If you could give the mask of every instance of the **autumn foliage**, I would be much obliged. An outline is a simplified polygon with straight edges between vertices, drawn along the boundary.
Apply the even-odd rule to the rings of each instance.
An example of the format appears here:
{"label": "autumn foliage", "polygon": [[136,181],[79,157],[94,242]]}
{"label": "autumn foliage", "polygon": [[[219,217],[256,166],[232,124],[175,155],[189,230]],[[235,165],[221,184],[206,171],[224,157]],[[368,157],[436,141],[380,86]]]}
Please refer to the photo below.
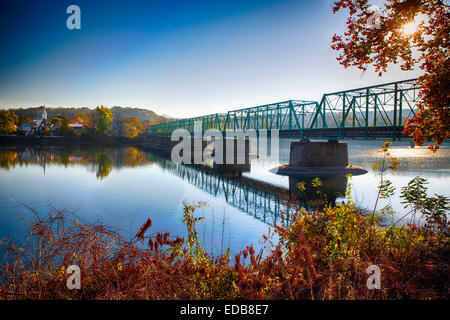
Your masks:
{"label": "autumn foliage", "polygon": [[[443,0],[387,0],[384,9],[377,14],[367,0],[339,0],[334,4],[333,13],[343,10],[348,10],[347,29],[343,35],[334,35],[332,48],[340,52],[338,61],[345,67],[355,66],[365,71],[371,64],[380,75],[387,70],[389,64],[401,63],[401,70],[412,70],[417,64],[424,73],[418,80],[422,87],[417,114],[405,125],[405,133],[409,133],[419,145],[423,144],[428,138],[432,138],[436,143],[431,148],[435,151],[442,142],[450,137],[450,81],[449,77],[450,63],[449,51],[450,47],[450,16],[449,5]],[[415,29],[405,32],[405,26],[409,25]]]}
{"label": "autumn foliage", "polygon": [[[76,217],[67,216],[62,212],[53,213],[45,220],[38,218],[31,224],[28,236],[21,244],[8,237],[0,242],[6,251],[5,259],[0,267],[0,299],[406,299],[425,299],[448,298],[449,288],[448,277],[449,271],[448,233],[411,225],[386,229],[375,226],[351,205],[340,205],[312,212],[300,209],[295,215],[287,216],[263,237],[264,247],[257,253],[251,244],[232,259],[228,250],[224,254],[212,256],[201,247],[198,240],[197,225],[203,218],[194,216],[197,205],[185,204],[183,219],[188,231],[187,239],[172,236],[168,233],[151,234],[151,218],[146,221],[132,240],[125,240],[118,232],[98,224],[81,224]],[[381,290],[369,290],[367,286],[367,266],[377,264],[382,271]],[[66,268],[74,264],[81,268],[81,290],[68,290]]]}
{"label": "autumn foliage", "polygon": [[128,138],[134,138],[138,136],[144,129],[144,128],[139,118],[135,117],[126,117],[124,123],[123,128],[124,136]]}

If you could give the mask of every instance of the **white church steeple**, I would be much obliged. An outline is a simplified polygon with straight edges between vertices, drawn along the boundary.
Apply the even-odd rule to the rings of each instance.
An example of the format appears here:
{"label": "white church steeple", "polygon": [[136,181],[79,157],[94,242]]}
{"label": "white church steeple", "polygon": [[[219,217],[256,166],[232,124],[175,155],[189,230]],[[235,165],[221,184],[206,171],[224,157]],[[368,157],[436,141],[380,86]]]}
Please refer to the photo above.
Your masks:
{"label": "white church steeple", "polygon": [[42,120],[47,119],[47,115],[45,105],[43,107]]}

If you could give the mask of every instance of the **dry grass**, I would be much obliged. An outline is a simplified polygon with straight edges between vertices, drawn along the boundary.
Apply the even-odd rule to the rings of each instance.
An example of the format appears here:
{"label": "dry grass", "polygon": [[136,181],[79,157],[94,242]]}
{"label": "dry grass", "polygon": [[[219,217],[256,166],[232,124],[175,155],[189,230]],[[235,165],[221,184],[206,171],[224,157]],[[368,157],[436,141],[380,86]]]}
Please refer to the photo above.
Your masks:
{"label": "dry grass", "polygon": [[[131,241],[127,241],[116,231],[98,224],[80,224],[76,217],[56,212],[43,221],[36,214],[36,220],[30,223],[29,233],[25,240],[18,242],[12,238],[4,238],[1,243],[7,252],[0,270],[0,299],[432,299],[449,297],[448,275],[449,271],[448,233],[434,231],[417,226],[398,227],[388,230],[374,227],[351,206],[341,205],[318,212],[299,211],[295,216],[291,216],[289,227],[280,225],[264,236],[265,244],[264,251],[256,253],[251,245],[235,257],[234,265],[227,254],[211,257],[201,247],[197,239],[196,224],[199,219],[194,217],[195,206],[185,206],[184,221],[188,228],[188,239],[175,238],[166,233],[150,237],[145,235],[151,227],[151,219],[144,224]],[[369,290],[366,285],[367,278],[366,269],[371,264],[377,264],[382,270],[382,290]],[[73,264],[81,268],[81,290],[69,290],[66,285],[67,275],[64,269]],[[271,243],[275,234],[279,235],[280,243]]]}

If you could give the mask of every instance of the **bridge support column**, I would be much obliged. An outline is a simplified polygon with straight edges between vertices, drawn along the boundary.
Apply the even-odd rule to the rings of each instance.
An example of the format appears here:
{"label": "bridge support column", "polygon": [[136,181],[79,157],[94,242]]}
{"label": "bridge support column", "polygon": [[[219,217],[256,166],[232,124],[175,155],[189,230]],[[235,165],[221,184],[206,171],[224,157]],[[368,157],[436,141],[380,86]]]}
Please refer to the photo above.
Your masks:
{"label": "bridge support column", "polygon": [[368,173],[365,169],[354,165],[348,166],[348,147],[346,143],[340,143],[334,139],[327,142],[316,142],[306,141],[292,142],[290,148],[290,160],[289,164],[277,167],[270,170],[272,173],[294,177],[305,177],[318,178],[337,176],[346,176],[347,174],[358,175]]}
{"label": "bridge support column", "polygon": [[307,140],[296,142],[292,142],[290,146],[290,160],[289,164],[292,166],[301,167],[339,167],[348,165],[348,148],[347,143],[340,143],[336,140],[331,140],[327,142],[312,142]]}

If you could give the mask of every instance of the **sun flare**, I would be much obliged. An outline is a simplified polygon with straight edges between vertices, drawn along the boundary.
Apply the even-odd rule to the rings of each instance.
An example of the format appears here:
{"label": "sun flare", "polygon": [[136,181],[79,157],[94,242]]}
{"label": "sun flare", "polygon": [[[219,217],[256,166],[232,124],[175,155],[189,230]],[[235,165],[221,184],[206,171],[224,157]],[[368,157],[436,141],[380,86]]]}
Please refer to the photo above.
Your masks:
{"label": "sun flare", "polygon": [[425,20],[423,16],[419,14],[419,15],[415,17],[412,21],[405,24],[401,27],[401,32],[406,36],[410,36],[417,32],[421,23],[425,21]]}
{"label": "sun flare", "polygon": [[402,29],[402,33],[407,36],[413,35],[418,29],[418,24],[416,21],[412,21],[412,22],[407,23],[403,25]]}

